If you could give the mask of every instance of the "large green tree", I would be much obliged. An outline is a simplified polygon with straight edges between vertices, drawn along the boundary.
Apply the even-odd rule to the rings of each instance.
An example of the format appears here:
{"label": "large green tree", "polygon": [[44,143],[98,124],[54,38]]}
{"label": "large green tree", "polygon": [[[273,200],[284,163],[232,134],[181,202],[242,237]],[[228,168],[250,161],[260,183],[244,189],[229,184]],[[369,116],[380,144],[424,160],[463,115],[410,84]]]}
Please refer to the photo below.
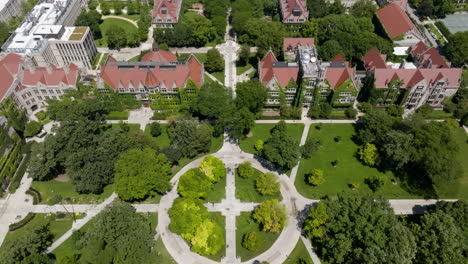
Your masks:
{"label": "large green tree", "polygon": [[267,89],[258,81],[249,81],[247,82],[239,83],[236,87],[236,100],[235,98],[236,103],[239,108],[246,107],[253,113],[255,114],[259,113],[262,109],[267,96]]}
{"label": "large green tree", "polygon": [[221,54],[216,48],[213,48],[207,51],[207,58],[205,63],[204,65],[206,70],[211,73],[216,72],[220,72],[224,70],[225,64],[224,59]]}
{"label": "large green tree", "polygon": [[359,0],[351,7],[350,12],[354,17],[373,17],[374,14],[377,8],[374,1],[368,0]]}
{"label": "large green tree", "polygon": [[261,224],[263,231],[271,232],[276,233],[280,232],[286,224],[287,218],[286,207],[277,200],[273,199],[274,200],[268,200],[261,203],[254,211],[252,216],[257,222]]}
{"label": "large green tree", "polygon": [[198,225],[200,225],[204,220],[208,218],[209,214],[206,208],[203,203],[200,199],[194,199],[186,197],[181,198],[177,198],[174,202],[173,206],[169,210],[169,216],[171,217],[171,221],[169,225],[169,229],[187,239],[191,239],[191,238],[196,231]]}
{"label": "large green tree", "polygon": [[300,149],[297,142],[288,135],[286,131],[277,129],[272,131],[271,137],[265,142],[263,149],[263,156],[268,160],[277,166],[282,169],[290,169],[294,167],[297,163],[300,156]]}
{"label": "large green tree", "polygon": [[102,211],[96,218],[88,230],[86,230],[82,236],[78,238],[76,246],[81,252],[80,263],[151,263],[150,259],[151,251],[154,243],[153,238],[153,231],[149,221],[142,215],[137,213],[134,207],[129,204],[114,204]]}
{"label": "large green tree", "polygon": [[189,170],[180,177],[178,185],[178,191],[180,195],[184,197],[199,198],[206,198],[206,197],[212,186],[212,182],[209,179],[199,168],[194,168]]}
{"label": "large green tree", "polygon": [[226,176],[226,169],[223,163],[219,158],[210,155],[206,157],[205,157],[201,163],[200,164],[200,169],[206,176],[211,182],[215,183]]}
{"label": "large green tree", "polygon": [[83,10],[76,20],[75,22],[75,26],[84,26],[89,27],[92,33],[95,40],[103,38],[102,37],[102,33],[100,27],[101,22],[102,24],[101,14],[95,10],[91,10],[87,12]]}
{"label": "large green tree", "polygon": [[446,46],[447,51],[450,53],[452,62],[453,62],[457,65],[463,65],[467,63],[468,63],[468,31],[463,31],[465,32],[458,32],[449,36],[449,41]]}
{"label": "large green tree", "polygon": [[146,148],[142,150],[138,149],[132,149],[121,154],[115,166],[115,179],[116,191],[120,198],[128,201],[142,199],[148,196],[156,193],[163,194],[171,188],[170,179],[172,175],[170,164],[165,156],[161,154],[158,155],[153,149]]}
{"label": "large green tree", "polygon": [[182,156],[189,157],[193,157],[200,153],[209,152],[211,145],[211,140],[213,132],[211,126],[207,123],[201,123],[196,120],[186,120],[182,119],[171,122],[168,129],[170,139],[172,144]]}
{"label": "large green tree", "polygon": [[312,208],[309,218],[305,222],[304,228],[312,239],[322,260],[328,263],[412,263],[415,257],[416,245],[413,235],[410,230],[399,222],[388,202],[371,196],[348,192],[338,194],[337,198],[321,200],[319,206]]}
{"label": "large green tree", "polygon": [[280,190],[280,185],[278,181],[277,177],[274,173],[268,172],[270,173],[266,173],[258,175],[255,180],[255,185],[256,189],[260,194],[265,195],[272,195],[278,193]]}

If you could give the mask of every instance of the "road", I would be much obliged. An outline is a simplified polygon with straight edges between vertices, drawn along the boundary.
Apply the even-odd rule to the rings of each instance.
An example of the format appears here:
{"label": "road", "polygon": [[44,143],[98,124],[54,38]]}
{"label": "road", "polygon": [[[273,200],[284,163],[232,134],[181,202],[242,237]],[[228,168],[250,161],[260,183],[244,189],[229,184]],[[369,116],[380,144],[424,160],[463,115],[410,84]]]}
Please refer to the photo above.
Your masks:
{"label": "road", "polygon": [[429,42],[431,46],[438,48],[439,47],[436,40],[430,33],[426,27],[425,29],[424,25],[426,25],[418,19],[420,18],[416,15],[416,11],[408,5],[407,10],[407,12],[412,19],[418,24],[424,27],[424,30],[425,31],[421,33],[423,33],[427,43],[428,42]]}

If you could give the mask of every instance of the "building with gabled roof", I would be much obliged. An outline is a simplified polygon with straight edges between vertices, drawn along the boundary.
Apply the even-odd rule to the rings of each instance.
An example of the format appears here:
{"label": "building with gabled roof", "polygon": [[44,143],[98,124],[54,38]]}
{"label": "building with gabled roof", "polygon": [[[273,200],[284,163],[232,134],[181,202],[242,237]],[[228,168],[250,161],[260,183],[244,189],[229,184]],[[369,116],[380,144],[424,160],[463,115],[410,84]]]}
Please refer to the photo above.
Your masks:
{"label": "building with gabled roof", "polygon": [[389,38],[393,40],[395,44],[402,46],[410,46],[424,39],[421,34],[418,29],[413,23],[408,16],[399,6],[394,3],[392,3],[376,11],[375,14]]}
{"label": "building with gabled roof", "polygon": [[70,89],[77,89],[76,84],[78,80],[79,72],[78,68],[74,63],[60,68],[50,64],[46,67],[37,67],[29,60],[15,54],[10,53],[0,58],[0,93],[0,102],[10,96],[18,106],[28,111],[34,111],[43,106],[47,105],[47,100],[52,99],[60,99],[65,92]]}
{"label": "building with gabled roof", "polygon": [[154,0],[154,7],[152,12],[153,22],[153,26],[160,27],[173,27],[173,25],[178,23],[182,2],[182,0]]}
{"label": "building with gabled roof", "polygon": [[287,24],[302,24],[307,21],[309,17],[309,13],[307,9],[307,5],[306,0],[279,0],[280,2],[281,15],[282,19],[282,23]]}
{"label": "building with gabled roof", "polygon": [[119,93],[135,95],[139,99],[149,101],[155,97],[161,97],[171,102],[171,104],[180,104],[182,99],[180,97],[182,89],[187,93],[195,93],[197,89],[201,88],[204,82],[204,69],[203,65],[196,57],[192,55],[184,62],[178,62],[176,56],[167,51],[156,49],[144,55],[141,62],[120,62],[111,57],[107,61],[98,74],[97,87],[103,91],[111,89]]}
{"label": "building with gabled roof", "polygon": [[419,42],[411,47],[410,53],[414,58],[416,67],[407,67],[404,61],[394,67],[384,61],[385,56],[379,53],[377,49],[370,50],[362,59],[367,72],[367,85],[363,89],[369,91],[374,104],[380,105],[395,104],[399,104],[408,108],[416,108],[424,104],[430,105],[433,107],[442,107],[445,99],[455,94],[461,83],[461,76],[462,70],[459,68],[450,68],[450,64],[445,62],[436,49],[426,47],[423,42]]}
{"label": "building with gabled roof", "polygon": [[427,48],[423,41],[421,41],[414,45],[410,49],[410,53],[414,60],[416,65],[420,68],[450,68],[450,62],[447,62],[440,54],[435,47],[431,47]]}

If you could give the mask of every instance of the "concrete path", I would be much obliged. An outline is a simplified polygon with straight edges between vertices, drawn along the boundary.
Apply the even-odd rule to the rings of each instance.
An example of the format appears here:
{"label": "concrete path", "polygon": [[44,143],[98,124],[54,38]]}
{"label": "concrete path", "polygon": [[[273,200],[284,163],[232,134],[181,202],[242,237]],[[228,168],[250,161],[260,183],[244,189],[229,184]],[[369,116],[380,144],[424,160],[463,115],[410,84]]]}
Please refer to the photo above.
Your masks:
{"label": "concrete path", "polygon": [[252,67],[243,73],[237,76],[237,83],[246,82],[250,80],[249,74],[253,72],[255,69],[256,68]]}
{"label": "concrete path", "polygon": [[78,230],[91,220],[91,219],[102,211],[106,206],[110,204],[117,198],[117,194],[113,193],[112,195],[105,200],[100,204],[94,205],[92,209],[88,210],[85,217],[81,219],[77,220],[72,224],[72,228],[69,230],[52,244],[46,251],[46,253],[50,253],[54,250],[69,238],[70,238],[73,233],[77,230]]}
{"label": "concrete path", "polygon": [[[306,143],[311,124],[310,123],[306,123],[304,127],[303,132],[301,137],[299,146],[303,146]],[[299,160],[298,164],[294,167],[293,168],[290,175],[290,181],[294,183],[295,181],[299,166],[300,166],[300,161],[302,160]]]}
{"label": "concrete path", "polygon": [[103,20],[108,19],[119,19],[130,23],[136,27],[138,28],[139,27],[137,23],[136,21],[135,23],[135,21],[125,17],[117,16],[113,15],[109,15],[107,16],[102,16],[102,18]]}
{"label": "concrete path", "polygon": [[312,245],[309,239],[308,239],[303,236],[300,237],[300,238],[304,244],[314,264],[320,264],[321,262],[319,258],[313,249]]}

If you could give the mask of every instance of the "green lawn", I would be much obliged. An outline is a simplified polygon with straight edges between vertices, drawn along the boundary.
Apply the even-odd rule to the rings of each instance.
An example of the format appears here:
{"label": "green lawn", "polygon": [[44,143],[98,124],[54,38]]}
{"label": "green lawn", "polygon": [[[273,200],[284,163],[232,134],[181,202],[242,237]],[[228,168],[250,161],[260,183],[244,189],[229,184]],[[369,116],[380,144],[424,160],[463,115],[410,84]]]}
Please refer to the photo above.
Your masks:
{"label": "green lawn", "polygon": [[[278,237],[280,233],[262,232],[259,224],[254,221],[251,217],[251,212],[242,212],[240,216],[237,217],[236,222],[237,229],[236,232],[236,244],[237,256],[239,256],[243,262],[251,259],[259,255],[264,252],[271,247]],[[243,235],[249,232],[254,232],[254,231],[258,233],[259,243],[259,249],[255,252],[245,249],[242,245],[242,239]]]}
{"label": "green lawn", "polygon": [[169,264],[177,264],[177,263],[172,257],[167,250],[161,238],[158,238],[155,243],[155,245],[153,249],[152,254],[154,262],[152,263]]}
{"label": "green lawn", "polygon": [[214,72],[210,74],[212,75],[222,83],[224,83],[225,79],[225,72],[224,71],[220,72]]}
{"label": "green lawn", "polygon": [[90,194],[80,194],[76,192],[73,182],[71,180],[67,182],[61,182],[54,180],[39,182],[41,181],[34,181],[31,187],[37,190],[41,193],[42,199],[41,204],[47,204],[54,196],[59,195],[62,197],[61,203],[65,204],[86,203],[100,203],[106,198],[110,196],[114,190],[114,186],[112,184],[105,187],[103,193],[98,195]]}
{"label": "green lawn", "polygon": [[468,69],[464,68],[466,69],[463,69],[462,77],[463,79],[463,86],[466,88],[468,88]]}
{"label": "green lawn", "polygon": [[467,160],[468,154],[468,136],[462,128],[455,130],[454,137],[458,144],[460,150],[458,157],[459,161],[462,166],[464,173],[462,177],[448,182],[444,186],[444,187],[437,190],[441,198],[456,198],[461,199],[468,200],[468,164]]}
{"label": "green lawn", "polygon": [[430,119],[444,119],[453,118],[453,115],[442,110],[434,110],[425,118]]}
{"label": "green lawn", "polygon": [[144,132],[146,134],[152,138],[156,141],[160,149],[163,149],[169,146],[170,146],[170,141],[169,137],[167,133],[167,124],[160,124],[161,130],[161,135],[155,138],[151,136],[150,131],[150,125],[147,125]]}
{"label": "green lawn", "polygon": [[107,47],[106,33],[108,30],[112,30],[117,26],[118,26],[124,29],[126,34],[132,33],[137,31],[137,27],[134,26],[134,25],[127,21],[119,19],[111,18],[107,19],[105,19],[101,25],[100,23],[100,28],[103,36],[101,39],[95,40],[97,46],[103,47]]}
{"label": "green lawn", "polygon": [[[332,195],[344,190],[349,189],[348,185],[352,183],[357,183],[361,186],[355,191],[366,192],[371,192],[370,188],[364,183],[365,178],[371,176],[384,174],[373,168],[364,166],[355,156],[358,147],[351,139],[354,133],[354,128],[352,124],[321,124],[321,129],[317,130],[315,126],[312,126],[309,131],[308,138],[314,138],[320,140],[322,145],[318,151],[309,159],[305,159],[301,160],[296,179],[295,184],[299,192],[306,197],[311,198],[318,199],[326,195]],[[420,198],[422,197],[410,194],[401,187],[398,181],[391,172],[387,172],[385,185],[375,193],[386,198]],[[310,172],[313,169],[322,169],[324,172],[325,182],[318,186],[314,187],[306,183],[305,174]],[[338,160],[338,164],[335,168],[330,163],[335,160]],[[335,142],[334,138],[338,136],[342,137],[339,142]],[[392,178],[397,184],[391,184]]]}
{"label": "green lawn", "polygon": [[[61,262],[65,257],[74,255],[76,253],[75,245],[73,239],[73,235],[65,241],[58,247],[52,252],[55,256],[57,261],[57,263],[62,263]],[[81,228],[79,229],[82,233],[89,229],[92,225],[96,218],[93,218]]]}
{"label": "green lawn", "polygon": [[446,42],[442,35],[438,30],[433,24],[427,24],[430,30],[431,31],[435,34],[438,40],[443,44]]}
{"label": "green lawn", "polygon": [[[221,228],[225,229],[226,224],[225,221],[225,217],[219,212],[210,212],[210,219],[217,223]],[[219,261],[226,255],[225,248],[224,246],[217,254],[209,256],[205,256],[208,258],[217,261]],[[225,241],[225,236],[224,239]]]}
{"label": "green lawn", "polygon": [[207,59],[207,54],[205,53],[196,53],[192,54],[202,63],[205,63]]}
{"label": "green lawn", "polygon": [[255,186],[255,178],[259,175],[263,173],[255,169],[255,174],[250,177],[245,179],[241,177],[236,174],[235,184],[236,186],[236,198],[243,202],[252,202],[259,203],[271,199],[276,199],[281,200],[282,198],[280,193],[273,195],[263,195],[256,191]]}
{"label": "green lawn", "polygon": [[5,241],[12,240],[16,239],[27,232],[29,232],[32,228],[42,226],[50,222],[49,228],[51,232],[54,236],[54,241],[61,237],[64,233],[70,229],[73,221],[71,216],[67,216],[62,219],[57,219],[55,214],[47,215],[49,214],[36,214],[34,218],[25,226],[17,230],[12,232],[8,232],[5,238]]}
{"label": "green lawn", "polygon": [[[140,130],[140,125],[138,124],[129,124],[128,123],[129,129],[130,127],[129,132],[137,131]],[[121,124],[111,124],[111,128],[115,130],[120,130],[121,128]]]}
{"label": "green lawn", "polygon": [[225,193],[226,181],[226,177],[223,177],[220,181],[212,185],[212,188],[210,192],[209,192],[205,201],[211,203],[220,203],[222,199],[223,199],[226,197]]}
{"label": "green lawn", "polygon": [[249,62],[247,65],[243,66],[237,66],[236,69],[237,75],[240,75],[244,73],[248,70],[253,67]]}
{"label": "green lawn", "polygon": [[[131,15],[123,14],[121,14],[116,16],[127,18],[128,18],[136,22],[138,22],[139,18],[140,20],[140,16],[139,14]],[[114,15],[116,14],[111,14]]]}
{"label": "green lawn", "polygon": [[300,238],[299,239],[294,249],[288,257],[283,263],[284,264],[295,264],[300,263],[299,260],[301,259],[310,261],[311,264],[312,262],[312,260],[304,244]]}
{"label": "green lawn", "polygon": [[[265,142],[270,136],[270,131],[276,124],[256,124],[251,130],[252,136],[245,139],[240,142],[240,148],[244,151],[250,153],[256,153],[254,148],[254,144],[260,139]],[[298,145],[300,141],[304,127],[304,124],[286,124],[288,133],[293,139],[297,141]]]}

